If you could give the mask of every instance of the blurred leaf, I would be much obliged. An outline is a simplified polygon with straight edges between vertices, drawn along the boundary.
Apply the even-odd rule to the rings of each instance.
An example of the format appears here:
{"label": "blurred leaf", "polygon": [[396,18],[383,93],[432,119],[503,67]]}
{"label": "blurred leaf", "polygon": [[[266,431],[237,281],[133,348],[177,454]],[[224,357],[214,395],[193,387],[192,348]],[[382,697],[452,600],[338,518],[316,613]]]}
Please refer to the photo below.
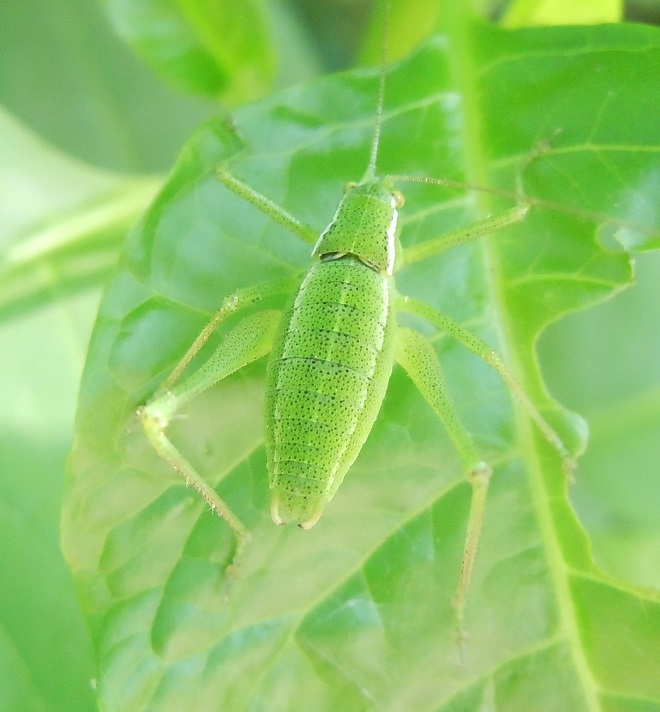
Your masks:
{"label": "blurred leaf", "polygon": [[154,193],[154,180],[125,178],[105,173],[67,158],[28,132],[6,113],[0,113],[0,372],[3,378],[0,393],[0,500],[1,515],[0,558],[3,574],[0,578],[0,709],[15,712],[80,712],[95,709],[91,685],[93,671],[89,641],[59,545],[59,521],[65,456],[70,448],[75,399],[86,345],[98,302],[98,285],[115,265],[118,248],[127,228]]}
{"label": "blurred leaf", "polygon": [[0,111],[0,213],[2,220],[0,231],[0,318],[62,297],[70,291],[81,291],[104,280],[115,265],[118,249],[128,227],[145,207],[161,181],[157,179],[124,177],[103,172],[77,162],[52,149],[27,131],[8,115]]}
{"label": "blurred leaf", "polygon": [[[320,523],[311,532],[275,527],[269,519],[261,418],[264,363],[256,363],[204,395],[170,429],[171,436],[250,528],[254,537],[240,577],[229,587],[224,573],[233,541],[229,531],[150,449],[136,423],[135,409],[149,397],[221,301],[236,288],[296,272],[308,265],[307,248],[215,181],[212,166],[228,157],[238,176],[319,230],[329,220],[345,182],[363,175],[374,122],[376,73],[343,74],[260,102],[235,113],[235,130],[221,121],[208,124],[189,143],[171,179],[131,235],[118,272],[106,291],[90,347],[82,388],[64,513],[63,541],[93,633],[99,668],[98,693],[103,710],[368,710],[572,710],[652,708],[660,703],[658,669],[659,596],[607,579],[591,562],[586,538],[567,502],[565,480],[556,455],[535,433],[494,373],[441,334],[434,339],[463,419],[495,470],[466,622],[470,635],[464,667],[453,639],[452,595],[458,578],[469,496],[455,453],[438,422],[398,367],[379,419],[361,456]],[[648,249],[658,242],[658,106],[656,88],[660,34],[647,27],[610,27],[505,31],[470,23],[458,4],[446,6],[449,34],[437,37],[388,75],[379,172],[431,175],[514,189],[516,175],[538,143],[552,137],[550,148],[526,168],[526,192],[564,207],[561,213],[537,204],[522,226],[402,270],[397,281],[402,292],[426,300],[469,326],[501,351],[535,400],[576,448],[580,445],[579,422],[551,401],[541,380],[533,350],[540,331],[561,314],[599,302],[631,283],[631,266],[619,243]],[[414,184],[407,186],[402,238],[407,246],[505,207],[498,199]]]}
{"label": "blurred leaf", "polygon": [[111,169],[137,172],[163,170],[169,167],[184,140],[198,124],[216,110],[209,102],[177,96],[165,88],[112,33],[100,3],[83,0],[32,0],[28,3],[10,2],[0,3],[0,103],[16,117],[51,144],[80,160]]}
{"label": "blurred leaf", "polygon": [[623,9],[621,0],[583,0],[577,3],[572,0],[513,0],[508,7],[502,21],[503,26],[510,27],[516,27],[542,25],[595,24],[621,21]]}
{"label": "blurred leaf", "polygon": [[20,320],[0,321],[0,372],[3,378],[0,393],[0,557],[3,572],[0,581],[0,709],[10,712],[91,712],[96,708],[91,683],[94,673],[89,635],[77,604],[70,575],[59,548],[59,525],[64,464],[70,445],[76,392],[86,344],[98,300],[97,293],[80,294],[23,314]]}
{"label": "blurred leaf", "polygon": [[590,446],[581,461],[576,483],[570,495],[591,537],[596,561],[610,573],[642,584],[660,586],[660,482],[657,475],[660,462],[660,442],[657,436],[660,419],[660,343],[655,306],[660,302],[660,252],[640,259],[636,271],[636,284],[619,297],[584,313],[574,314],[551,328],[541,341],[541,354],[548,380],[560,398],[585,416],[590,426]]}
{"label": "blurred leaf", "polygon": [[432,34],[437,25],[442,12],[442,4],[435,0],[391,0],[391,6],[388,8],[386,2],[375,3],[374,10],[376,21],[371,24],[369,32],[366,37],[361,55],[361,63],[373,65],[378,65],[382,54],[383,36],[383,25],[387,11],[389,8],[389,26],[387,56],[389,61],[403,57],[421,42]]}
{"label": "blurred leaf", "polygon": [[117,31],[153,67],[176,86],[190,92],[214,98],[222,98],[229,103],[239,103],[260,95],[270,86],[274,73],[274,57],[269,35],[264,2],[260,0],[244,0],[239,3],[227,0],[108,0],[108,7]]}

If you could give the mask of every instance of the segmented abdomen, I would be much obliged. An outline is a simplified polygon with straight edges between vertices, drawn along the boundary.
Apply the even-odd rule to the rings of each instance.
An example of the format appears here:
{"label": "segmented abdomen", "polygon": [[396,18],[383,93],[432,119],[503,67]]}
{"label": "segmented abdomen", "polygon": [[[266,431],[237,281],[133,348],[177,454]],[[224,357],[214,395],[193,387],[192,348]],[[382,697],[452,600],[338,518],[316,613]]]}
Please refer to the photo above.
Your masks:
{"label": "segmented abdomen", "polygon": [[266,442],[272,499],[271,511],[276,521],[293,521],[309,527],[315,523],[362,447],[377,415],[389,380],[393,358],[392,281],[352,258],[344,258],[316,263],[308,273],[283,321],[268,368],[266,414]]}

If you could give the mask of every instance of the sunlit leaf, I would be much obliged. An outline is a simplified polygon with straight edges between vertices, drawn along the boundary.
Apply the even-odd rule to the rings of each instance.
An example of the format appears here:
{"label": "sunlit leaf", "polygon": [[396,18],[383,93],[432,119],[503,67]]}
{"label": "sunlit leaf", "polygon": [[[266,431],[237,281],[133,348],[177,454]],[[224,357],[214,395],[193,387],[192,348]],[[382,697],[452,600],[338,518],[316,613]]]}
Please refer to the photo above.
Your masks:
{"label": "sunlit leaf", "polygon": [[[81,394],[64,518],[64,544],[93,633],[99,668],[98,693],[104,710],[256,709],[281,710],[623,710],[660,701],[658,596],[606,578],[591,562],[588,543],[566,499],[567,482],[555,452],[539,437],[495,374],[445,336],[417,323],[434,340],[462,418],[495,471],[467,615],[467,659],[460,664],[451,601],[458,577],[470,494],[455,454],[436,417],[397,367],[383,409],[365,448],[320,523],[309,532],[273,526],[268,514],[262,414],[264,363],[256,363],[199,398],[170,428],[172,438],[253,532],[240,577],[230,585],[225,573],[233,542],[228,529],[149,448],[135,416],[225,296],[240,287],[299,272],[309,264],[308,248],[218,183],[212,167],[227,159],[238,176],[320,231],[329,220],[346,181],[359,179],[365,169],[374,122],[376,73],[343,74],[236,111],[233,125],[212,121],[191,139],[164,189],[130,236],[119,270],[106,292],[91,343]],[[438,36],[388,74],[379,171],[454,178],[514,191],[521,170],[526,193],[541,199],[521,226],[401,270],[398,287],[457,318],[499,350],[534,399],[575,450],[583,443],[579,420],[554,403],[543,386],[533,350],[540,331],[563,314],[598,303],[631,283],[632,271],[626,248],[648,249],[658,245],[659,131],[657,92],[660,34],[646,27],[610,27],[508,32],[470,23],[458,8],[449,35]],[[405,184],[402,242],[409,246],[511,204],[492,195]]]}

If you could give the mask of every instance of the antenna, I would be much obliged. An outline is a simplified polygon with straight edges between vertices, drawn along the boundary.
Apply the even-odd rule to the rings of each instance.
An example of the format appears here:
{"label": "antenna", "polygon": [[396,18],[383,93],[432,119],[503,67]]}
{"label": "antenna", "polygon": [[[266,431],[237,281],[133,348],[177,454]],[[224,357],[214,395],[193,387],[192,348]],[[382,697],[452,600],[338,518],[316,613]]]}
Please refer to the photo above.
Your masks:
{"label": "antenna", "polygon": [[380,63],[380,71],[377,104],[377,119],[372,142],[369,163],[363,179],[363,181],[373,179],[376,174],[376,163],[381,130],[385,87],[385,67],[389,42],[390,28],[390,20],[391,0],[386,0],[385,5],[385,14],[382,39]]}
{"label": "antenna", "polygon": [[555,201],[528,195],[520,189],[516,191],[476,185],[456,180],[413,175],[391,174],[386,177],[395,183],[407,182],[412,183],[423,183],[481,192],[497,196],[524,204],[546,208],[562,214],[573,216],[579,219],[613,225],[618,228],[639,231],[647,235],[660,236],[660,230],[596,211],[565,205]]}

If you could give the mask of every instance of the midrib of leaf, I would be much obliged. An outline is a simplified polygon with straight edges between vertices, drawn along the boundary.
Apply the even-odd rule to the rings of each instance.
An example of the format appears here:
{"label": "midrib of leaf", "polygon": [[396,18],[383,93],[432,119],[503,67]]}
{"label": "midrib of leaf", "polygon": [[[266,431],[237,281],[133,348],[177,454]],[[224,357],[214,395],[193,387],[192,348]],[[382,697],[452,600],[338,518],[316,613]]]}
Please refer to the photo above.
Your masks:
{"label": "midrib of leaf", "polygon": [[[547,561],[563,632],[568,642],[588,709],[597,712],[601,709],[596,688],[581,643],[568,582],[568,572],[562,557],[560,545],[548,503],[548,494],[544,485],[540,456],[535,444],[535,435],[532,430],[533,426],[519,404],[514,402],[515,431],[519,434],[523,459],[528,477],[533,504]],[[454,84],[462,97],[463,119],[461,123],[466,154],[466,171],[469,181],[477,185],[487,185],[487,173],[481,140],[479,103],[475,91],[477,73],[474,68],[470,28],[471,19],[466,5],[454,3],[450,1],[443,4],[441,16],[450,36],[456,39],[449,54]],[[481,255],[484,267],[482,273],[487,283],[487,293],[491,295],[491,304],[494,314],[493,322],[498,344],[505,362],[519,381],[523,382],[524,369],[509,324],[511,315],[507,311],[504,298],[504,272],[500,266],[496,244],[497,236],[481,240]],[[478,202],[482,205],[489,199],[482,193]],[[557,467],[556,475],[561,476]]]}
{"label": "midrib of leaf", "polygon": [[[515,407],[516,430],[524,435],[524,459],[533,503],[544,548],[547,553],[548,567],[556,598],[561,624],[575,664],[575,669],[582,686],[588,709],[597,712],[601,710],[597,688],[590,670],[580,638],[573,602],[568,583],[569,572],[562,556],[561,548],[548,501],[548,493],[544,483],[544,478],[539,453],[534,444],[534,438],[531,430],[532,426],[523,415],[520,407]],[[562,476],[559,468],[555,468],[554,476]]]}

